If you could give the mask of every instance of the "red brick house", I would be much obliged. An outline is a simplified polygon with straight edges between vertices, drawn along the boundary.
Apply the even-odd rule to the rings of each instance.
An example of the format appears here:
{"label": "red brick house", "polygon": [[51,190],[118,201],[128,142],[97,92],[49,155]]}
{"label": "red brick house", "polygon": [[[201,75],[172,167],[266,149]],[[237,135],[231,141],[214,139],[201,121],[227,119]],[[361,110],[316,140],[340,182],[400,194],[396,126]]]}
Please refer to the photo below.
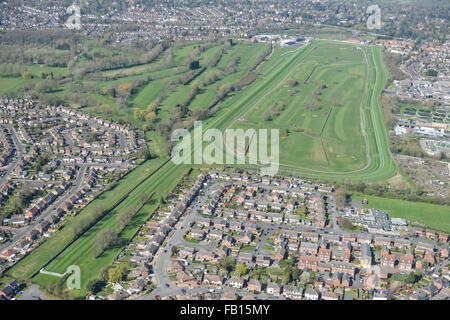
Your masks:
{"label": "red brick house", "polygon": [[448,258],[449,256],[449,252],[448,248],[444,248],[440,250],[440,256],[443,258]]}
{"label": "red brick house", "polygon": [[413,255],[409,250],[405,255],[400,257],[398,266],[400,270],[403,270],[408,271],[412,270],[413,266],[414,259]]}
{"label": "red brick house", "polygon": [[326,245],[324,244],[322,244],[319,249],[318,256],[320,261],[329,262],[331,259],[331,249],[328,249]]}
{"label": "red brick house", "polygon": [[425,259],[428,263],[432,265],[435,264],[435,259],[434,254],[430,253],[432,252],[427,252],[425,255]]}
{"label": "red brick house", "polygon": [[301,269],[308,269],[317,270],[317,267],[319,258],[316,256],[311,256],[301,255],[299,259],[298,266]]}
{"label": "red brick house", "polygon": [[260,281],[253,279],[249,281],[247,285],[247,290],[250,291],[261,292],[262,290],[262,285]]}
{"label": "red brick house", "polygon": [[390,251],[386,248],[385,247],[381,253],[381,266],[384,267],[389,267],[393,268],[395,265],[396,259],[395,255],[390,253]]}

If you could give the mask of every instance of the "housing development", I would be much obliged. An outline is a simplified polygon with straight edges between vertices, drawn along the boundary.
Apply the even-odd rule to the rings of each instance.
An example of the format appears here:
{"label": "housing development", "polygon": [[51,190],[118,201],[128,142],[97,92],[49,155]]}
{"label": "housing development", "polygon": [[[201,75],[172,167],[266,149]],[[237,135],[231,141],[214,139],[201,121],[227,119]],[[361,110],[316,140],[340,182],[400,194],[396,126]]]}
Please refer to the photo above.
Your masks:
{"label": "housing development", "polygon": [[450,299],[450,144],[449,3],[440,0],[402,1],[290,0],[223,0],[23,1],[0,1],[0,232],[0,300],[154,300],[211,300],[252,301],[297,300],[290,302],[301,307],[301,300],[446,300]]}

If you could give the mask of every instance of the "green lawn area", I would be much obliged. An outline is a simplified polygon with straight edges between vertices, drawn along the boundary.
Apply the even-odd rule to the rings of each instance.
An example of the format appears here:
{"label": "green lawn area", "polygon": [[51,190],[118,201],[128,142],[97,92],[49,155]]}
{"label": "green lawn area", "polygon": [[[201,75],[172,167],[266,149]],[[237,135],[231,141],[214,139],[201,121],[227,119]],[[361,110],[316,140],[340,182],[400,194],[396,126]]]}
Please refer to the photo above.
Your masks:
{"label": "green lawn area", "polygon": [[431,228],[450,233],[450,207],[426,203],[384,198],[371,196],[358,196],[351,197],[355,199],[362,199],[364,198],[368,200],[368,205],[363,206],[366,208],[374,208],[386,210],[389,214],[390,217],[395,217],[404,218],[410,221],[417,221],[423,223]]}
{"label": "green lawn area", "polygon": [[[38,76],[41,71],[44,73],[48,74],[52,73],[56,76],[57,75],[68,75],[70,71],[66,68],[58,67],[49,67],[44,65],[32,64],[21,64],[20,66],[25,70],[31,73],[34,77],[38,77]],[[0,66],[2,65],[1,63]]]}
{"label": "green lawn area", "polygon": [[[297,62],[289,72],[289,76],[280,83],[278,89],[254,106],[252,110],[245,116],[244,120],[235,124],[234,128],[269,128],[280,129],[281,133],[285,130],[292,132],[286,136],[281,137],[280,144],[280,158],[282,164],[306,167],[313,169],[335,171],[348,171],[362,168],[366,164],[365,147],[359,119],[360,115],[360,105],[363,97],[365,77],[365,61],[362,51],[353,46],[323,42],[313,45]],[[310,100],[320,80],[327,86],[320,90],[320,110],[310,110],[305,105]],[[264,115],[271,112],[272,107],[280,103],[285,105],[285,109],[270,121],[265,121]],[[293,54],[288,51],[278,51],[274,54],[272,63],[285,60]],[[288,80],[297,80],[298,85],[294,87],[288,86]],[[266,70],[271,63],[264,64]],[[339,103],[339,107],[334,106]]]}
{"label": "green lawn area", "polygon": [[36,80],[31,79],[15,78],[7,77],[0,77],[0,94],[3,94],[9,92],[15,92],[18,88],[23,86]]}

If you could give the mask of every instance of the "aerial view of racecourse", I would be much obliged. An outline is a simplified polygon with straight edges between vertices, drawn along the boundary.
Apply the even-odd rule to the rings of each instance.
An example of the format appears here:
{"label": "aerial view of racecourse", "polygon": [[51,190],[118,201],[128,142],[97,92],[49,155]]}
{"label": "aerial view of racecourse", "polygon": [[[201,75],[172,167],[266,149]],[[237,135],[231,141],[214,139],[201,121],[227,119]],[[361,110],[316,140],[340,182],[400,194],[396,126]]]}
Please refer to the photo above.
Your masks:
{"label": "aerial view of racecourse", "polygon": [[102,300],[109,305],[142,303],[150,309],[167,312],[170,319],[246,316],[267,317],[317,301],[313,304],[345,304],[344,300],[363,300],[372,305],[371,300],[450,300],[450,65],[449,0],[0,0],[0,301],[0,306],[35,299],[34,306],[60,300]]}

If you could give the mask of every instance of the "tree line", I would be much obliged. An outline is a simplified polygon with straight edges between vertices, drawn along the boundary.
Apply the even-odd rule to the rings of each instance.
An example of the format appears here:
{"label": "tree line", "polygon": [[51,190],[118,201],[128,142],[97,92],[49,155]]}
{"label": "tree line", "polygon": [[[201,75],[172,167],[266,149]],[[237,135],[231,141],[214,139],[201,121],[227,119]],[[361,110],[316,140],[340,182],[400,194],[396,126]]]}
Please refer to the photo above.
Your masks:
{"label": "tree line", "polygon": [[110,227],[104,228],[100,230],[96,237],[92,248],[95,259],[104,253],[103,252],[117,244],[118,244],[119,238],[120,233],[130,224],[135,216],[150,199],[154,194],[143,193],[140,197],[140,204],[127,207],[121,210],[116,217],[116,222],[115,227]]}

